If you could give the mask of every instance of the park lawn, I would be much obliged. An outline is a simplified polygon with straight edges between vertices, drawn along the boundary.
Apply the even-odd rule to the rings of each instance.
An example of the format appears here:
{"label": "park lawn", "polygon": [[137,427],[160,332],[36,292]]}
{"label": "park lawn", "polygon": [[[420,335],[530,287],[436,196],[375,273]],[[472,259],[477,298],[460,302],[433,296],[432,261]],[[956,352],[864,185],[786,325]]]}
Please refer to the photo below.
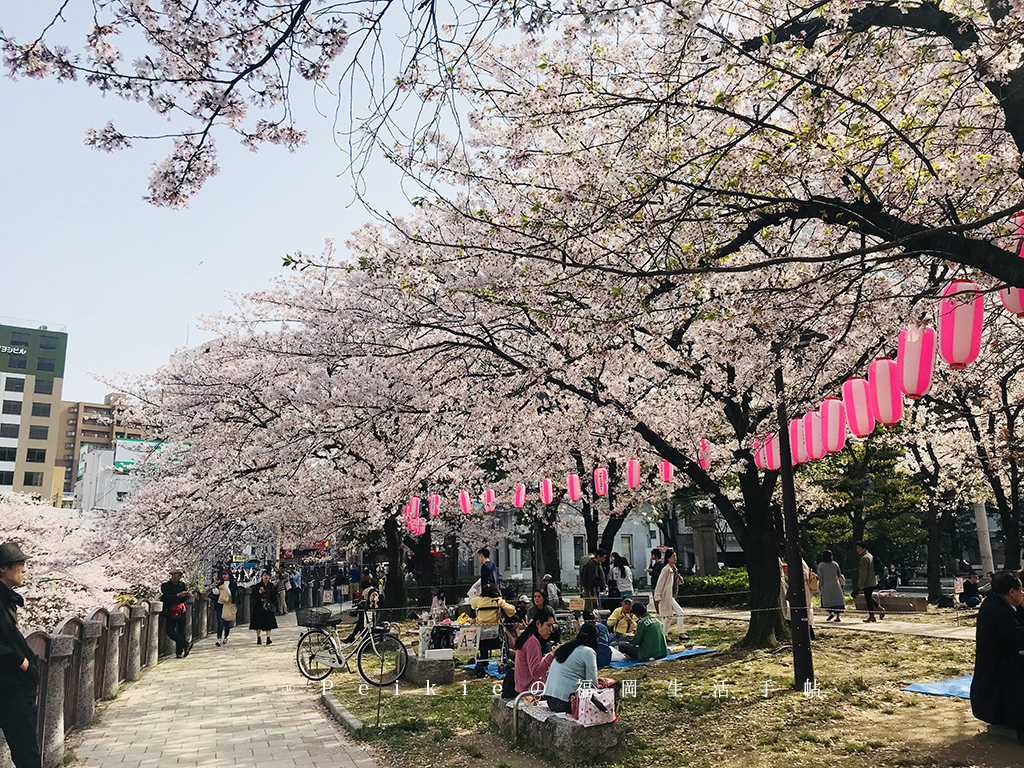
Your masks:
{"label": "park lawn", "polygon": [[[809,697],[792,689],[792,648],[751,651],[730,649],[745,631],[740,623],[693,618],[686,626],[693,640],[702,645],[724,649],[720,653],[602,673],[636,682],[637,698],[625,697],[619,713],[626,729],[627,749],[608,763],[616,768],[648,768],[655,765],[740,768],[759,766],[926,766],[1004,766],[1024,762],[1024,750],[1010,736],[988,733],[985,725],[973,719],[967,701],[903,693],[899,689],[911,683],[949,679],[972,672],[974,643],[892,635],[860,634],[819,625],[813,648],[819,695]],[[572,758],[531,754],[527,746],[515,749],[488,724],[492,679],[472,680],[459,669],[454,684],[436,689],[436,695],[402,685],[381,691],[381,728],[365,728],[360,737],[375,745],[382,763],[404,767],[413,764],[427,768],[523,768],[541,763],[574,766]],[[369,727],[377,721],[376,688],[359,696],[357,675],[334,675],[335,692],[342,704]]]}

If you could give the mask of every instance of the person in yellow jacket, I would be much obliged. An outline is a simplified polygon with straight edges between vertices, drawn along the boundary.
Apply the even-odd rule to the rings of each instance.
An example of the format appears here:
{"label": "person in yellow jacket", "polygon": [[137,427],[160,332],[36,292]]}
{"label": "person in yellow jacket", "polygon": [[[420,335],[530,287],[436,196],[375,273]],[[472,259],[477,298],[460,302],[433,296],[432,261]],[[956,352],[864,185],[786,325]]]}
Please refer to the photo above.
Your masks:
{"label": "person in yellow jacket", "polygon": [[482,586],[482,595],[471,599],[470,605],[476,612],[476,622],[480,625],[494,625],[499,623],[499,613],[504,612],[506,616],[511,617],[515,615],[517,609],[503,599],[494,584],[489,583]]}
{"label": "person in yellow jacket", "polygon": [[611,613],[606,622],[608,627],[613,632],[615,640],[621,640],[626,639],[626,636],[634,634],[637,628],[637,619],[632,612],[633,603],[632,598],[623,598],[621,606],[617,608]]}

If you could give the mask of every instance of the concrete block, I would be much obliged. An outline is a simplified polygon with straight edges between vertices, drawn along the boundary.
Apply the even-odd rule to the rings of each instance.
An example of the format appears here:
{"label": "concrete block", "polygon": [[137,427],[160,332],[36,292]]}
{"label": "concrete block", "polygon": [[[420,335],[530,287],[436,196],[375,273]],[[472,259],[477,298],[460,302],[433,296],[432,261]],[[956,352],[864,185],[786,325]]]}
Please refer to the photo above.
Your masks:
{"label": "concrete block", "polygon": [[445,685],[450,684],[454,681],[455,658],[445,659],[421,659],[415,656],[410,656],[403,678],[409,684],[420,686],[425,685],[428,680],[432,684],[440,684]]}
{"label": "concrete block", "polygon": [[[621,721],[595,726],[585,727],[570,719],[565,714],[551,712],[544,703],[536,706],[519,707],[519,736],[522,741],[538,748],[571,758],[575,761],[603,761],[613,757],[622,744],[623,736]],[[513,731],[513,702],[494,695],[491,700],[490,717],[505,737],[511,738]]]}

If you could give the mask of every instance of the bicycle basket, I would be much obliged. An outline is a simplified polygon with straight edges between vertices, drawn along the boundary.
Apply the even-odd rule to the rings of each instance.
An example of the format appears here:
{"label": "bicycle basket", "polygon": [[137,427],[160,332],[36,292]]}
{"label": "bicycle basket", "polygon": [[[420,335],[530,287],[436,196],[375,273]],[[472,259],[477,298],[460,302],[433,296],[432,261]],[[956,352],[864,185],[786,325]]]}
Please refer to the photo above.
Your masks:
{"label": "bicycle basket", "polygon": [[296,621],[299,626],[310,627],[327,627],[332,616],[331,610],[327,608],[316,607],[314,608],[300,608],[296,610]]}

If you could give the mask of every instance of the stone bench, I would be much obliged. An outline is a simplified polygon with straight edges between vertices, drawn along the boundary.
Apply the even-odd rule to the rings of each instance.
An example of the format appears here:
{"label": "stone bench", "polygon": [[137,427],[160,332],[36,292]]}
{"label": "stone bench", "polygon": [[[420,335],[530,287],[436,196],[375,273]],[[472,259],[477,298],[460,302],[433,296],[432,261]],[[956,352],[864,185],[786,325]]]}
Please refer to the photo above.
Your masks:
{"label": "stone bench", "polygon": [[[895,613],[904,612],[926,612],[928,603],[926,597],[922,596],[895,595],[875,594],[875,600],[887,611],[891,611]],[[854,603],[857,610],[866,611],[867,605],[863,593],[855,596]]]}
{"label": "stone bench", "polygon": [[[622,721],[586,727],[570,719],[565,714],[551,712],[545,703],[535,705],[520,706],[518,720],[518,735],[521,741],[534,747],[564,756],[570,756],[575,761],[602,761],[615,754],[623,741]],[[507,738],[513,738],[513,712],[514,700],[502,699],[499,695],[491,698],[490,719]]]}

